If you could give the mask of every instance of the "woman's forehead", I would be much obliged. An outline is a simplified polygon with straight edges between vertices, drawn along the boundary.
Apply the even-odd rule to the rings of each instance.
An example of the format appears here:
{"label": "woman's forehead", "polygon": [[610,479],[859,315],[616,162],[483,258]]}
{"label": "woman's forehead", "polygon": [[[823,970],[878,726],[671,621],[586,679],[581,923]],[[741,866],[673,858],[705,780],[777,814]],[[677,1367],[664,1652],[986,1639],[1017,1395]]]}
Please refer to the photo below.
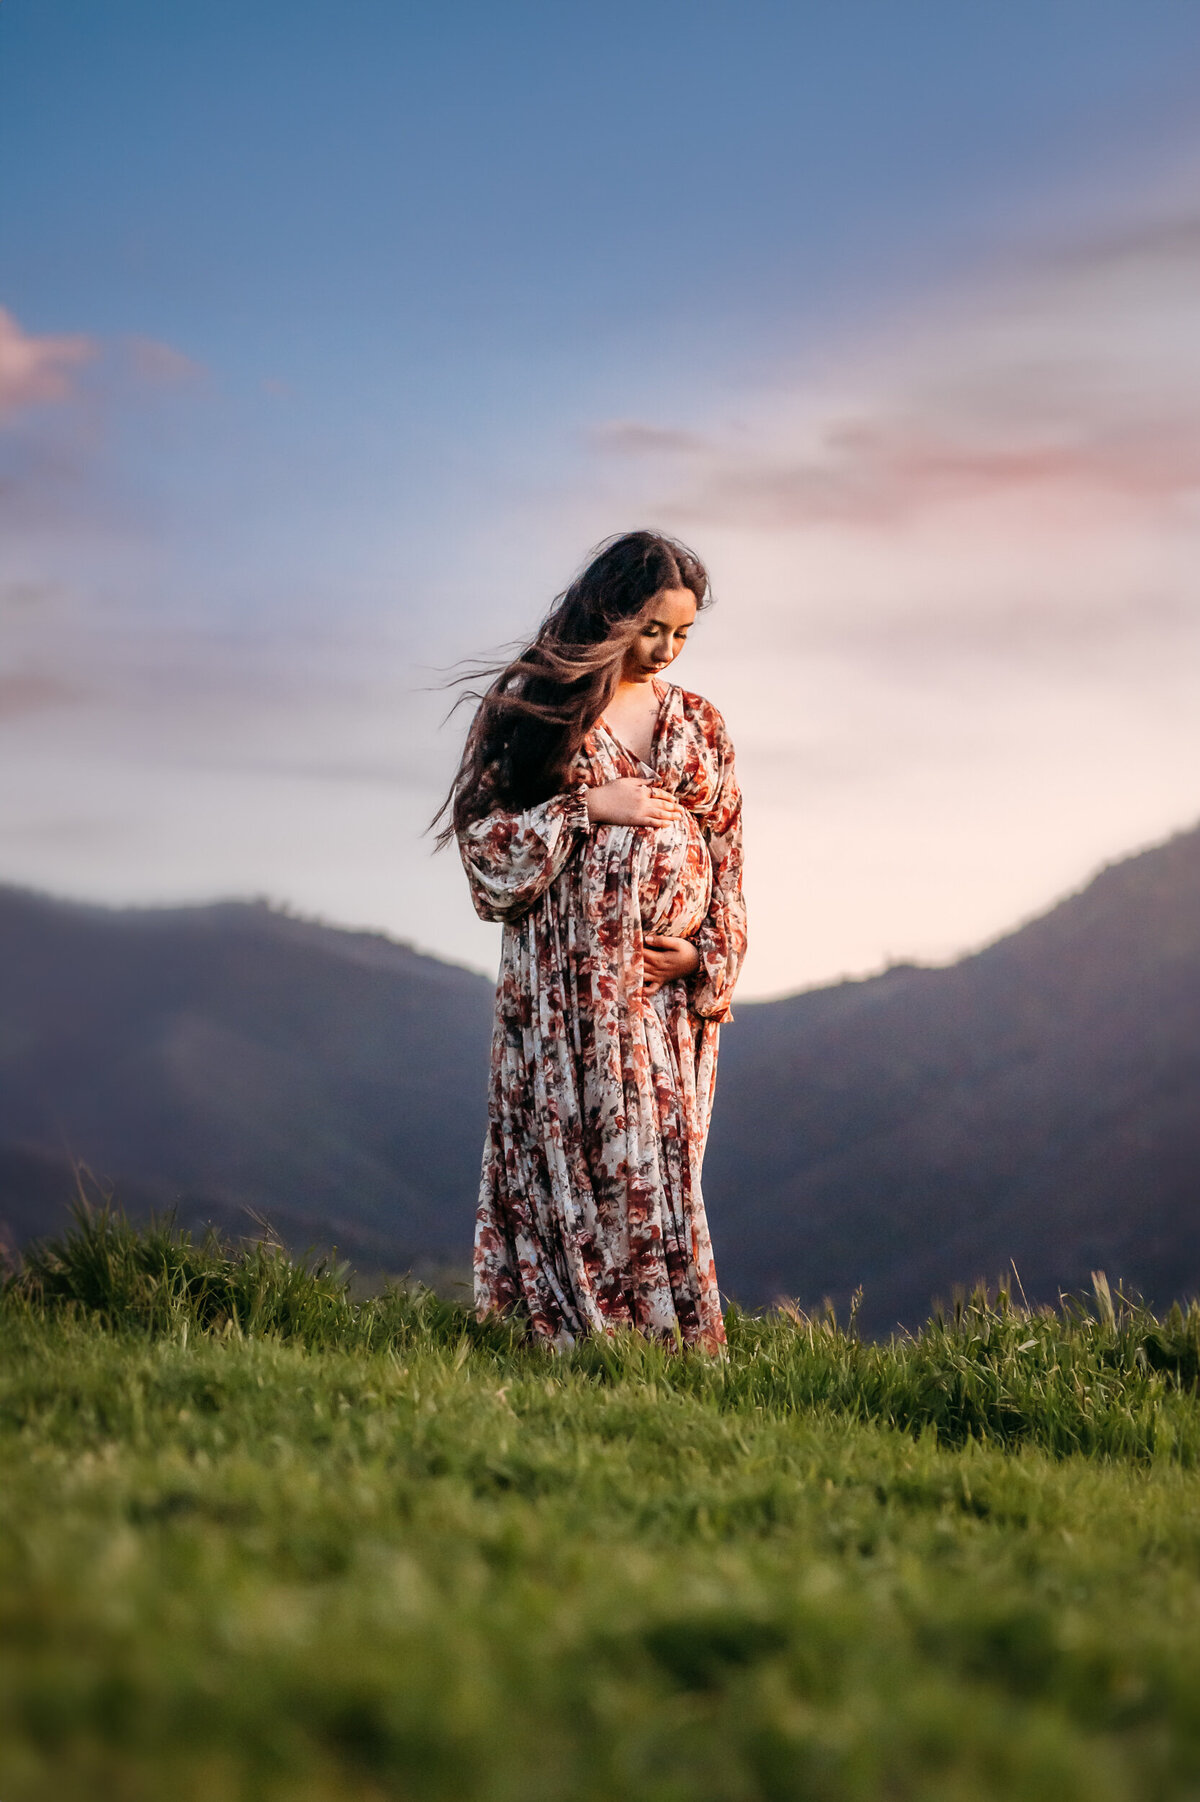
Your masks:
{"label": "woman's forehead", "polygon": [[662,589],[648,602],[643,610],[643,617],[649,622],[658,622],[674,628],[692,623],[696,615],[697,605],[695,597],[689,589],[680,587]]}

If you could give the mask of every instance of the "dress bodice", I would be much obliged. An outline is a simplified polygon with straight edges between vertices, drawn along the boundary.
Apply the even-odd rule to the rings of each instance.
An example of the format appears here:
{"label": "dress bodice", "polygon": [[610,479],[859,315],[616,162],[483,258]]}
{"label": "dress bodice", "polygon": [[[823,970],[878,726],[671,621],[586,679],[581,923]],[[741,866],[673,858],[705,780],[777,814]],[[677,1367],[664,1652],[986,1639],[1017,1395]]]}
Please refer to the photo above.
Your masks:
{"label": "dress bodice", "polygon": [[708,848],[694,811],[688,805],[688,790],[677,788],[672,772],[657,767],[670,695],[663,694],[648,761],[637,756],[602,719],[588,736],[585,751],[591,766],[590,780],[602,782],[637,774],[672,792],[681,810],[671,824],[662,827],[594,826],[588,856],[595,860],[597,876],[615,860],[628,863],[637,894],[642,930],[686,938],[696,931],[706,917],[712,893],[712,866]]}

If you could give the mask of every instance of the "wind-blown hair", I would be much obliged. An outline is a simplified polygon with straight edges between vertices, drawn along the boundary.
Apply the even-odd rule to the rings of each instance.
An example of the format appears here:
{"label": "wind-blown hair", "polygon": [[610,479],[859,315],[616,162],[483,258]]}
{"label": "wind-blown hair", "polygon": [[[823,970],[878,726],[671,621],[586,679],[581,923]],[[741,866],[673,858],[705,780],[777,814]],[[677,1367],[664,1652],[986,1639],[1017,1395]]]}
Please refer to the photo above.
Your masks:
{"label": "wind-blown hair", "polygon": [[685,587],[694,595],[699,609],[711,598],[704,564],[687,547],[658,533],[635,530],[602,543],[577,579],[558,597],[533,641],[511,663],[472,670],[462,680],[493,678],[485,691],[466,691],[465,697],[479,701],[451,789],[431,824],[449,816],[436,841],[440,847],[471,822],[499,808],[518,812],[564,790],[572,760],[615,692],[625,654],[636,637],[645,608],[662,589]]}

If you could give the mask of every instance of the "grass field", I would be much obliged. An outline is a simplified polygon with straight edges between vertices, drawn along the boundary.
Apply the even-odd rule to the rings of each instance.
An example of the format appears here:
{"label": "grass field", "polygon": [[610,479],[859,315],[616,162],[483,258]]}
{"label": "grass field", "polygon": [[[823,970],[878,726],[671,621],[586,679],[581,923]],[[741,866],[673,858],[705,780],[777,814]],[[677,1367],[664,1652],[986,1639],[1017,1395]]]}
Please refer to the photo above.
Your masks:
{"label": "grass field", "polygon": [[111,1213],[80,1213],[68,1239],[31,1259],[0,1302],[0,1802],[374,1802],[389,1797],[489,1802],[741,1802],[746,1799],[1087,1802],[1200,1797],[1200,1309],[1159,1322],[1099,1287],[1090,1301],[1048,1315],[980,1296],[915,1337],[871,1346],[828,1320],[731,1314],[727,1359],[665,1354],[630,1337],[556,1358],[430,1294],[395,1291],[354,1304],[340,1271],[296,1265],[272,1249],[192,1245],[168,1226],[138,1233]]}

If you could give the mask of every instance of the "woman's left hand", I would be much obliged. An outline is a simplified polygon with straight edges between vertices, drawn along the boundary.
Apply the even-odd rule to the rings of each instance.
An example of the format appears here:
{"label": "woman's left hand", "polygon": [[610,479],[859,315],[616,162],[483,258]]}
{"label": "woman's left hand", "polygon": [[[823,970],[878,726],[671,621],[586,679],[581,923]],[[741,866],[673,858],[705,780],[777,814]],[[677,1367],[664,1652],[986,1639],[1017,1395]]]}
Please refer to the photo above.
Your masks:
{"label": "woman's left hand", "polygon": [[669,981],[692,974],[699,967],[700,959],[695,946],[685,939],[667,935],[646,933],[644,937],[644,991],[651,996]]}

